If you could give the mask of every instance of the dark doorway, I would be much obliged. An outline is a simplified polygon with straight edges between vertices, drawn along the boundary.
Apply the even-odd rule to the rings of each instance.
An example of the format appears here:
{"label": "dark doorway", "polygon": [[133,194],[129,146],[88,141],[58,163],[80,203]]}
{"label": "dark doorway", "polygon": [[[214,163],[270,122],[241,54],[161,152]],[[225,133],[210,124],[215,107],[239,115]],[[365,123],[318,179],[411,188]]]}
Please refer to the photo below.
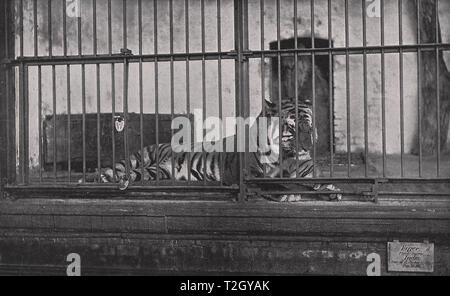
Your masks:
{"label": "dark doorway", "polygon": [[[330,151],[330,133],[334,136],[334,131],[330,129],[330,108],[329,83],[332,78],[328,55],[315,55],[315,83],[316,87],[315,100],[315,121],[317,129],[318,139],[316,151],[319,157],[329,155]],[[312,85],[312,59],[311,55],[299,55],[297,64],[298,90],[298,98],[300,103],[312,102],[313,98]],[[283,54],[281,61],[281,94],[283,98],[295,98],[295,60],[293,54]],[[278,57],[272,57],[271,98],[278,101]],[[297,48],[312,48],[312,38],[297,38]],[[295,48],[295,41],[292,37],[291,39],[282,40],[280,45],[281,49],[291,49]],[[329,48],[329,41],[325,39],[315,39],[315,48]],[[276,41],[269,44],[271,50],[278,50],[278,44]]]}

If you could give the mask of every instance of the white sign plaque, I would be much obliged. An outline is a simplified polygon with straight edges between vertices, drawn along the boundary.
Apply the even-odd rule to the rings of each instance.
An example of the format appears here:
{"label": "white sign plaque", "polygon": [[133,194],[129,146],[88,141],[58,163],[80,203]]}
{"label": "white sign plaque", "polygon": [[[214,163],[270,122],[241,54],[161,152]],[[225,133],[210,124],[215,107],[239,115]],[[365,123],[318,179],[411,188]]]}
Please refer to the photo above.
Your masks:
{"label": "white sign plaque", "polygon": [[395,241],[393,242],[388,242],[388,271],[399,272],[425,272],[430,273],[434,271],[434,243],[412,243]]}

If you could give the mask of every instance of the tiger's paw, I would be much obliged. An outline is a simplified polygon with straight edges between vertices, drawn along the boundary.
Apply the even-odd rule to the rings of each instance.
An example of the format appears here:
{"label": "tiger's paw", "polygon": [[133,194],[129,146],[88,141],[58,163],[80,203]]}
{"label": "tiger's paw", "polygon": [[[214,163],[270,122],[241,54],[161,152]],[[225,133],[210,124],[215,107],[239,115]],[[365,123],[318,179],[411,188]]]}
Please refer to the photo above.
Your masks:
{"label": "tiger's paw", "polygon": [[278,196],[270,195],[261,195],[261,197],[274,202],[285,203],[294,202],[298,202],[302,200],[302,196],[300,195],[295,195],[291,194],[289,195],[285,194],[287,195],[276,195]]}
{"label": "tiger's paw", "polygon": [[130,184],[130,183],[129,179],[125,178],[121,178],[119,181],[119,190],[123,191],[127,190]]}
{"label": "tiger's paw", "polygon": [[270,196],[269,199],[273,201],[283,203],[298,202],[302,200],[302,196],[301,195],[297,195],[291,194],[290,195],[286,195],[276,196],[277,197]]}
{"label": "tiger's paw", "polygon": [[316,185],[314,188],[315,192],[316,191],[327,193],[330,192],[329,194],[325,194],[321,195],[325,200],[334,201],[341,201],[343,196],[340,192],[341,192],[341,190],[335,186],[331,184],[327,184],[329,185]]}

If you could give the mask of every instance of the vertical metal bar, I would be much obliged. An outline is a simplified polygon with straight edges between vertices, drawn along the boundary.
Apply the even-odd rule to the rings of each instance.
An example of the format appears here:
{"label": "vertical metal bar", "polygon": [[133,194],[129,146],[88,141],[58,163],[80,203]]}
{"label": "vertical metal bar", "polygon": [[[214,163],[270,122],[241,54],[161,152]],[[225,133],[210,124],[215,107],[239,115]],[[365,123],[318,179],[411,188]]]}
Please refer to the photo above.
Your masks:
{"label": "vertical metal bar", "polygon": [[52,5],[51,0],[48,0],[48,40],[49,52],[49,56],[52,57],[53,55],[53,38],[52,33],[53,35],[52,28]]}
{"label": "vertical metal bar", "polygon": [[[316,165],[316,152],[317,146],[316,144],[318,140],[316,134],[316,79],[315,81],[316,75],[316,67],[315,52],[312,52],[312,57],[311,55],[312,61],[312,111],[313,117],[312,115],[313,137],[313,151],[312,151],[313,163],[314,169]],[[312,39],[311,44],[311,48],[315,50],[315,14],[314,16],[315,8],[315,1],[311,0],[310,4],[311,14],[311,35]],[[313,169],[313,177],[316,178],[316,171],[317,170]]]}
{"label": "vertical metal bar", "polygon": [[[26,168],[28,163],[26,153],[26,143],[28,140],[26,136],[26,117],[27,119],[26,108],[27,101],[26,88],[28,87],[26,81],[27,72],[27,68],[22,62],[19,68],[19,136],[19,167],[20,179],[23,184],[26,184]],[[19,17],[20,25],[19,23],[20,47],[20,56],[23,57],[24,55],[24,27],[23,0],[20,0],[19,5]]]}
{"label": "vertical metal bar", "polygon": [[143,26],[142,28],[143,23],[142,6],[142,0],[138,0],[138,35],[139,41],[138,39],[139,49],[139,55],[142,55],[143,51]]}
{"label": "vertical metal bar", "polygon": [[[237,58],[235,62],[236,98],[237,116],[242,116],[243,112],[243,91],[242,93],[243,85],[242,63],[243,55],[242,57],[243,45],[243,28],[242,15],[243,11],[242,6],[242,2],[238,0],[234,0],[234,10],[235,32],[235,49],[237,53]],[[243,153],[239,153],[239,167],[240,171],[239,176],[239,186],[240,190],[238,198],[239,202],[243,202],[246,197],[245,180],[245,176],[243,170],[245,166]],[[235,145],[236,148],[236,142]]]}
{"label": "vertical metal bar", "polygon": [[[0,199],[4,199],[3,188],[6,182],[5,181],[7,178],[6,168],[7,160],[4,159],[4,153],[6,153],[7,149],[5,150],[4,142],[6,142],[7,134],[4,132],[8,130],[3,129],[0,133],[0,140],[3,144],[0,148],[0,154],[3,156],[0,156]],[[3,117],[6,117],[7,110],[4,105],[6,103],[5,99],[9,98],[7,94],[3,93],[5,85],[3,84],[5,78],[1,77],[0,80],[0,92],[3,99],[0,102],[0,116],[4,119]],[[3,22],[0,25],[0,38],[6,33],[6,29]],[[2,73],[6,76],[7,74],[8,65],[3,64],[0,65]],[[4,54],[4,47],[0,47],[0,58],[4,59],[8,58]],[[2,6],[0,9],[0,13],[8,7],[5,0]],[[7,124],[4,121],[3,124]]]}
{"label": "vertical metal bar", "polygon": [[[383,48],[381,50],[381,77],[382,107],[382,150],[383,156],[382,165],[383,177],[386,177],[386,147],[387,143],[386,136],[386,98],[385,75],[385,52]],[[381,17],[380,21],[381,25],[380,32],[381,30],[381,42],[382,48],[385,44],[385,34],[384,30],[385,28],[384,24],[385,20],[384,9],[384,0],[380,0],[381,2]]]}
{"label": "vertical metal bar", "polygon": [[[97,101],[97,170],[98,176],[97,181],[102,183],[101,178],[102,173],[101,170],[102,166],[101,161],[101,73],[100,64],[96,64],[96,79]],[[92,14],[93,20],[93,55],[97,55],[98,51],[97,44],[97,4],[96,0],[93,0],[93,16]]]}
{"label": "vertical metal bar", "polygon": [[276,15],[277,25],[277,71],[277,75],[278,81],[277,79],[278,87],[278,100],[279,102],[278,111],[280,119],[279,124],[279,154],[280,178],[284,177],[282,166],[283,162],[282,137],[282,127],[283,123],[282,114],[282,92],[281,87],[282,89],[281,72],[281,42],[280,38],[281,32],[280,34],[281,29],[280,6],[280,0],[276,0],[276,9],[277,17]]}
{"label": "vertical metal bar", "polygon": [[[439,48],[440,47],[436,46],[436,99],[437,133],[437,168],[436,166],[437,172],[437,176],[439,179],[440,175],[441,150],[441,129],[440,98],[440,53]],[[439,0],[435,0],[435,25],[436,29],[435,36],[435,43],[438,44],[441,42],[440,37],[439,10]]]}
{"label": "vertical metal bar", "polygon": [[[219,117],[222,123],[223,121],[223,105],[222,82],[222,57],[219,53],[218,62],[218,89],[219,111]],[[217,50],[221,54],[222,50],[222,45],[221,41],[222,37],[221,26],[221,0],[217,0]],[[225,158],[223,157],[224,153],[220,153],[219,157],[220,165],[220,174],[221,180],[220,180],[222,187],[224,184],[224,164]],[[222,127],[220,133],[220,139],[222,147],[222,151],[225,152],[224,147],[224,132]]]}
{"label": "vertical metal bar", "polygon": [[[205,41],[206,37],[205,36],[205,7],[204,0],[201,0],[201,39],[202,61],[202,104],[203,120],[205,120],[207,115],[206,112],[206,75],[205,58],[204,53],[205,55]],[[206,154],[203,147],[202,149],[203,169],[203,181],[206,186],[207,180],[207,173]],[[204,129],[202,129],[202,138],[204,142],[205,133]]]}
{"label": "vertical metal bar", "polygon": [[107,26],[108,34],[108,52],[111,56],[112,54],[112,5],[111,0],[108,0],[107,5],[107,16],[108,28]]}
{"label": "vertical metal bar", "polygon": [[70,184],[71,180],[71,158],[72,160],[71,151],[71,72],[70,74],[71,69],[70,65],[67,65],[66,71],[67,77],[67,110],[68,115],[67,120],[67,145],[68,149],[67,153],[68,157],[67,162],[68,160],[67,166],[68,164],[68,181]]}
{"label": "vertical metal bar", "polygon": [[19,5],[19,10],[20,8],[19,15],[19,20],[20,22],[19,27],[20,41],[19,39],[20,45],[19,43],[20,49],[20,56],[23,57],[24,55],[24,16],[23,9],[24,11],[23,1],[25,0],[20,0]]}
{"label": "vertical metal bar", "polygon": [[404,151],[405,141],[404,130],[405,132],[404,123],[404,87],[403,83],[404,79],[403,80],[404,75],[403,60],[404,56],[403,55],[403,48],[401,47],[403,44],[403,0],[398,0],[399,22],[399,43],[400,47],[399,56],[399,71],[400,75],[399,79],[400,89],[400,122],[401,144],[401,154],[400,158],[401,164],[401,176],[403,179],[404,175],[404,156],[405,152]]}
{"label": "vertical metal bar", "polygon": [[[160,146],[159,139],[159,81],[158,76],[159,72],[158,67],[158,59],[156,55],[155,57],[154,67],[155,83],[155,127],[156,149],[156,163],[159,163],[160,159],[159,158],[159,144]],[[158,53],[158,22],[157,17],[158,13],[157,6],[157,1],[154,1],[154,54],[157,55]],[[159,177],[160,169],[158,165],[156,168],[156,182],[158,186],[160,181],[160,175]]]}
{"label": "vertical metal bar", "polygon": [[[42,73],[42,69],[40,65],[38,67],[38,128],[39,162],[39,182],[43,183],[42,182],[43,157],[42,140],[42,77],[41,79]],[[34,56],[38,56],[39,53],[38,48],[38,17],[37,0],[33,0],[33,13],[34,35]]]}
{"label": "vertical metal bar", "polygon": [[[174,56],[173,58],[174,50],[174,35],[173,4],[173,0],[169,0],[169,7],[170,29],[170,52],[171,56],[170,63],[170,75],[171,109],[171,117],[172,123],[174,120],[174,107],[175,103],[174,92]],[[171,155],[171,178],[174,185],[175,183],[175,164],[174,153],[172,150]],[[174,132],[175,131],[171,130],[171,136],[173,139]]]}
{"label": "vertical metal bar", "polygon": [[123,10],[123,48],[126,49],[127,47],[127,38],[128,40],[127,33],[127,4],[126,0],[123,0],[122,4]]}
{"label": "vertical metal bar", "polygon": [[[244,73],[243,77],[244,81],[243,86],[244,84],[243,94],[244,102],[244,114],[243,118],[250,118],[250,71],[249,60],[246,56],[242,61]],[[248,0],[243,0],[243,11],[242,20],[243,28],[242,26],[243,46],[243,50],[247,52],[249,51],[248,23]],[[247,178],[249,173],[248,162],[249,158],[250,136],[250,126],[245,124],[245,138],[244,165],[245,171],[244,169],[245,178]]]}
{"label": "vertical metal bar", "polygon": [[[143,163],[144,161],[144,115],[143,85],[143,62],[141,58],[139,61],[139,91],[140,113],[140,144],[141,162],[142,160],[141,167],[141,182],[143,185],[144,181],[145,172]],[[142,10],[142,0],[138,0],[138,12],[139,44],[139,55],[142,55],[143,51],[143,30],[142,23],[143,19]]]}
{"label": "vertical metal bar", "polygon": [[24,65],[22,62],[19,68],[19,115],[19,152],[19,179],[22,184],[25,184],[24,177],[24,164],[25,160],[24,151],[24,135],[23,137],[24,129],[24,92]]}
{"label": "vertical metal bar", "polygon": [[28,82],[27,75],[28,77],[28,68],[22,62],[19,68],[19,137],[19,168],[20,180],[22,184],[27,184],[27,169],[28,165],[27,148],[28,137],[27,136],[28,128],[27,124],[28,120],[27,108],[28,100],[27,92]]}
{"label": "vertical metal bar", "polygon": [[23,133],[24,137],[23,139],[24,149],[24,180],[25,184],[29,184],[29,159],[30,161],[29,152],[29,68],[26,64],[24,67],[24,88],[23,92],[24,98],[24,112],[23,110],[24,118],[24,129]]}
{"label": "vertical metal bar", "polygon": [[[15,118],[16,114],[14,101],[12,101],[15,97],[14,79],[15,75],[12,67],[8,66],[6,69],[6,99],[7,141],[7,178],[9,183],[15,183],[17,178],[16,163],[16,137],[15,132],[17,128]],[[10,27],[13,19],[13,11],[14,7],[12,1],[4,1],[5,5],[4,17],[5,37],[4,41],[5,51],[5,58],[11,58],[11,55],[14,55],[14,50],[10,47],[15,43],[10,41],[13,37]]]}
{"label": "vertical metal bar", "polygon": [[[66,94],[67,92],[67,158],[67,162],[68,182],[71,183],[71,93],[70,78],[71,80],[70,71],[70,65],[66,65],[66,80],[67,78],[66,85],[67,89]],[[63,52],[64,56],[67,56],[67,1],[63,0],[62,10],[63,18]]]}
{"label": "vertical metal bar", "polygon": [[[6,161],[7,163],[7,182],[11,183],[16,181],[16,170],[12,168],[15,167],[15,142],[12,133],[12,128],[16,129],[14,120],[15,112],[12,115],[9,111],[15,107],[14,105],[11,109],[11,100],[14,96],[12,93],[10,84],[11,82],[12,71],[10,67],[6,67],[6,77],[5,81],[6,85],[6,110],[9,112],[6,112],[6,118],[7,122],[6,126],[7,130],[7,151],[6,149],[7,157]],[[6,11],[8,8],[7,1],[5,1]],[[6,28],[6,35],[10,34],[9,33],[7,27]],[[5,16],[5,21],[9,20]],[[9,43],[5,43],[6,48]],[[6,56],[9,57],[9,55]]]}
{"label": "vertical metal bar", "polygon": [[[130,178],[130,167],[131,161],[130,162],[129,140],[129,129],[130,125],[128,113],[128,84],[129,66],[128,59],[125,57],[123,60],[123,109],[125,125],[124,132],[124,139],[125,161],[126,177],[128,181]],[[127,4],[126,0],[123,0],[123,48],[127,50],[127,39],[128,41],[127,32]]]}
{"label": "vertical metal bar", "polygon": [[34,56],[38,56],[38,26],[37,7],[37,0],[33,0],[33,22],[34,30],[33,28],[34,34]]}
{"label": "vertical metal bar", "polygon": [[[11,94],[10,82],[11,72],[12,74],[11,68],[7,67],[6,70],[6,77],[5,81],[6,85],[6,111],[7,109],[6,118],[7,122],[6,126],[7,130],[7,148],[6,152],[7,156],[6,160],[7,164],[7,173],[6,177],[8,182],[15,182],[15,170],[12,170],[11,168],[13,164],[12,159],[13,151],[15,157],[15,151],[14,142],[11,135],[11,126],[16,127],[11,122],[11,121],[15,122],[15,120],[11,120],[12,116],[9,111],[11,107],[10,101],[13,96]],[[5,0],[6,11],[8,6]],[[8,35],[8,30],[6,27],[6,35]],[[7,46],[7,42],[5,45]],[[4,19],[7,20],[7,18]]]}
{"label": "vertical metal bar", "polygon": [[83,173],[82,182],[86,184],[86,87],[85,68],[85,64],[81,64],[82,85],[82,165]]}
{"label": "vertical metal bar", "polygon": [[[242,59],[243,75],[242,80],[243,78],[243,118],[249,118],[250,114],[249,107],[250,109],[250,98],[249,75],[249,61],[246,57]],[[242,28],[243,44],[242,51],[249,51],[248,23],[248,0],[243,0]],[[249,142],[250,127],[246,124],[244,130],[245,135],[244,154],[244,177],[247,178],[249,171],[248,165],[250,140]]]}
{"label": "vertical metal bar", "polygon": [[[264,27],[265,23],[264,19],[265,13],[265,2],[264,0],[260,0],[260,21],[261,29],[260,27],[261,33],[261,52],[262,50],[261,57],[261,90],[262,108],[262,112],[263,116],[266,116],[265,87],[265,52],[264,54],[265,46],[265,32]],[[265,162],[263,164],[263,178],[266,178],[266,172],[267,166]],[[258,144],[261,145],[261,143]],[[263,144],[266,145],[266,143]]]}
{"label": "vertical metal bar", "polygon": [[[77,32],[78,46],[78,53],[80,57],[82,54],[82,25],[81,21],[83,19],[80,17],[78,17],[78,23],[77,21],[78,28]],[[80,1],[79,5],[79,9],[82,10],[82,1]],[[110,8],[110,5],[109,6]]]}
{"label": "vertical metal bar", "polygon": [[52,65],[52,87],[53,109],[53,168],[54,182],[58,181],[57,180],[57,117],[56,106],[57,102],[56,93],[56,74],[55,65]]}
{"label": "vertical metal bar", "polygon": [[[112,98],[111,100],[112,104],[111,131],[112,159],[113,179],[114,183],[117,182],[116,175],[116,164],[115,166],[116,158],[115,132],[115,119],[116,113],[115,108],[116,110],[115,103],[116,98],[115,91],[115,64],[111,62],[111,94]],[[108,51],[111,56],[112,54],[112,17],[111,0],[108,0]]]}
{"label": "vertical metal bar", "polygon": [[116,99],[115,78],[115,65],[113,62],[111,65],[111,85],[112,107],[112,126],[111,130],[112,142],[112,161],[113,175],[113,179],[114,183],[117,182],[117,177],[116,179],[117,174],[116,169],[116,147],[115,140],[116,142],[115,131],[116,108],[115,103]]}
{"label": "vertical metal bar", "polygon": [[[9,151],[8,140],[9,134],[8,127],[9,129],[8,114],[9,110],[8,109],[9,92],[8,85],[4,84],[9,74],[9,65],[5,64],[2,64],[1,67],[2,74],[6,76],[0,82],[0,91],[2,94],[2,99],[0,103],[1,107],[1,111],[0,112],[2,117],[3,128],[0,137],[2,144],[0,148],[1,152],[0,171],[0,199],[4,198],[3,191],[4,191],[4,187],[8,182],[8,149]],[[8,34],[6,22],[0,22],[1,31],[0,36],[5,35],[5,39]],[[6,54],[6,43],[4,47],[2,43],[0,50],[0,57],[6,59],[10,58]],[[8,7],[7,1],[4,1],[2,7],[0,8],[0,12],[7,11]],[[0,16],[3,17],[3,13]]]}
{"label": "vertical metal bar", "polygon": [[[364,171],[365,177],[368,177],[369,165],[369,137],[368,116],[369,112],[368,107],[368,85],[367,56],[367,52],[364,48],[363,59],[363,69],[364,91],[364,147],[365,167]],[[362,0],[362,8],[363,30],[363,47],[366,48],[367,46],[367,19],[366,4],[367,6],[366,0]]]}
{"label": "vertical metal bar", "polygon": [[92,14],[93,20],[92,18],[93,24],[93,36],[92,40],[93,44],[93,54],[96,55],[97,55],[97,5],[96,0],[93,0],[92,5]]}
{"label": "vertical metal bar", "polygon": [[332,39],[332,11],[331,0],[328,0],[328,38],[330,51],[329,52],[329,118],[330,140],[329,138],[330,146],[330,177],[333,178],[334,176],[334,120],[334,116],[333,111],[334,113],[333,84],[333,55],[331,50],[333,46]]}
{"label": "vertical metal bar", "polygon": [[[299,159],[299,152],[300,154],[299,147],[299,114],[298,110],[299,106],[298,91],[298,53],[296,52],[294,56],[294,81],[295,79],[294,85],[295,107],[296,112],[295,113],[295,118],[296,126],[295,130],[296,160],[298,163]],[[297,49],[298,47],[298,28],[297,24],[298,16],[298,0],[294,0],[294,38],[294,48]],[[299,178],[299,166],[296,166],[295,178]]]}
{"label": "vertical metal bar", "polygon": [[[53,182],[57,183],[57,130],[56,125],[57,127],[56,112],[56,80],[55,65],[52,65],[51,72],[52,70],[52,92],[53,104],[52,102],[53,108],[53,145],[52,150],[53,148],[53,175],[54,179]],[[53,55],[53,38],[52,33],[53,35],[52,24],[52,4],[51,0],[48,0],[48,36],[49,56],[52,57]]]}
{"label": "vertical metal bar", "polygon": [[[186,111],[188,116],[190,116],[190,68],[189,66],[190,64],[188,55],[190,51],[189,40],[189,0],[185,0],[185,39],[186,60],[186,75],[185,73],[186,79]],[[192,167],[191,166],[191,152],[189,152],[188,155],[188,168]],[[190,169],[188,169],[188,185],[191,181],[191,177],[192,179],[191,173],[192,173]]]}
{"label": "vertical metal bar", "polygon": [[345,0],[345,36],[346,58],[346,103],[347,111],[346,109],[347,117],[347,161],[348,177],[351,178],[351,120],[350,115],[351,111],[350,100],[351,97],[350,92],[350,73],[349,64],[350,60],[349,55],[349,19],[348,0]]}
{"label": "vertical metal bar", "polygon": [[67,8],[67,4],[66,0],[63,0],[62,8],[63,22],[63,55],[66,56],[67,56]]}
{"label": "vertical metal bar", "polygon": [[[8,4],[12,4],[12,1],[4,1],[5,8],[4,9],[4,16],[3,14],[4,20],[5,33],[4,38],[5,56],[6,58],[10,58],[10,40],[9,42],[10,34],[9,25],[11,17],[10,15],[11,9]],[[5,76],[8,78],[9,74]],[[36,4],[35,2],[35,7],[37,7]]]}
{"label": "vertical metal bar", "polygon": [[[418,133],[419,155],[419,177],[422,178],[422,155],[423,157],[422,148],[422,84],[421,69],[422,63],[421,58],[422,52],[419,46],[417,49],[417,60],[418,94]],[[421,20],[420,17],[420,7],[421,5],[420,0],[417,0],[417,44],[422,44],[421,39],[420,24]]]}
{"label": "vertical metal bar", "polygon": [[42,124],[42,68],[39,64],[38,69],[38,125],[39,151],[39,181],[42,182],[42,173],[44,160],[43,155],[43,149]]}
{"label": "vertical metal bar", "polygon": [[97,98],[97,162],[98,178],[98,182],[101,182],[101,167],[102,169],[101,160],[101,73],[100,64],[96,64],[96,76]]}

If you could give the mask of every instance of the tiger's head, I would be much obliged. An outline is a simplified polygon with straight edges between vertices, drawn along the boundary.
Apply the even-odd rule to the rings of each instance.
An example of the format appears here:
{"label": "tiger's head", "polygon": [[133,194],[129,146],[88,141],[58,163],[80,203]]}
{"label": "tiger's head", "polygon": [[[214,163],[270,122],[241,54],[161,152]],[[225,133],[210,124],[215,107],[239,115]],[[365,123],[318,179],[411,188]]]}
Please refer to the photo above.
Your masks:
{"label": "tiger's head", "polygon": [[[281,128],[280,132],[277,131],[276,134],[281,132],[281,147],[283,151],[283,155],[289,157],[293,157],[299,153],[310,151],[313,145],[313,126],[312,111],[309,101],[298,101],[298,113],[297,111],[295,99],[291,98],[286,98],[281,100],[281,115],[280,112],[279,102],[274,102],[266,101],[266,111],[265,113],[267,117],[278,117]],[[297,149],[297,138],[298,140],[298,152]]]}

